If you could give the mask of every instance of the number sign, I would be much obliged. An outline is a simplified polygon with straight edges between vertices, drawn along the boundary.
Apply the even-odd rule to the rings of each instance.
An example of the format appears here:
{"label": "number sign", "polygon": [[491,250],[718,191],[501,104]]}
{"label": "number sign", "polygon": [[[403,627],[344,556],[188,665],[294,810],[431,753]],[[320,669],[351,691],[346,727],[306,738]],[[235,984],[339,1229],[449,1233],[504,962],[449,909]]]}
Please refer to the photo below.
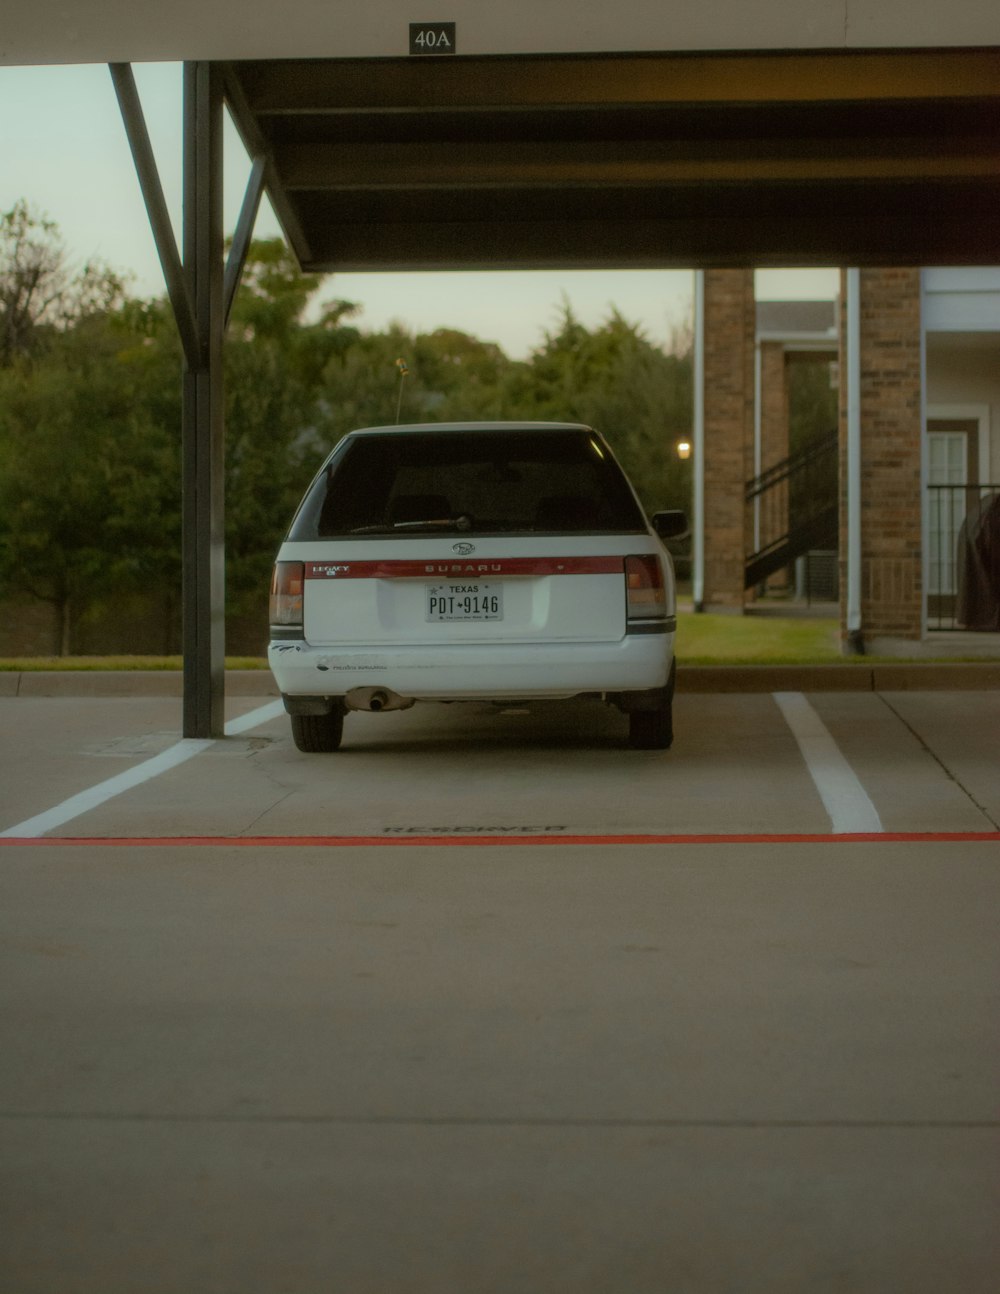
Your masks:
{"label": "number sign", "polygon": [[454,54],[456,50],[456,22],[425,22],[409,24],[409,51],[411,55],[439,55]]}

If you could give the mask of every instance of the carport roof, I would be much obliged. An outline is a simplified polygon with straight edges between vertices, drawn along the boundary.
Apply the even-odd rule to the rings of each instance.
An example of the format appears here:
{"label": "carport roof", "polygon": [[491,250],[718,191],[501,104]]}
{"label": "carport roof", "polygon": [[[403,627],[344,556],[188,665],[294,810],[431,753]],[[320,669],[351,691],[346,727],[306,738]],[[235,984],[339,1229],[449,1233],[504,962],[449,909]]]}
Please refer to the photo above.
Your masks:
{"label": "carport roof", "polygon": [[268,191],[291,244],[304,269],[330,271],[398,269],[992,263],[1000,257],[996,234],[1000,197],[1000,49],[951,51],[599,56],[461,57],[244,61],[225,64],[225,94],[250,154],[265,157]]}

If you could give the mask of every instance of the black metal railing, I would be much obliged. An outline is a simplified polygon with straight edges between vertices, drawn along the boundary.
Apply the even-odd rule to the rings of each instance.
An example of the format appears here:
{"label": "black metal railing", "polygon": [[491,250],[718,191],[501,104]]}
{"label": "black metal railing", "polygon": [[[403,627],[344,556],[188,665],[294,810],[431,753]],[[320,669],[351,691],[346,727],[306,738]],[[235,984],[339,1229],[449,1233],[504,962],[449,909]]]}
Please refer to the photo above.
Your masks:
{"label": "black metal railing", "polygon": [[1000,484],[977,484],[973,485],[928,485],[928,630],[961,630],[1000,632]]}
{"label": "black metal railing", "polygon": [[838,433],[833,431],[813,439],[799,452],[774,465],[747,483],[745,496],[748,506],[755,508],[755,533],[759,536],[757,549],[745,561],[745,587],[749,588],[762,583],[774,574],[792,565],[796,558],[815,549],[837,548],[839,517],[838,490]]}

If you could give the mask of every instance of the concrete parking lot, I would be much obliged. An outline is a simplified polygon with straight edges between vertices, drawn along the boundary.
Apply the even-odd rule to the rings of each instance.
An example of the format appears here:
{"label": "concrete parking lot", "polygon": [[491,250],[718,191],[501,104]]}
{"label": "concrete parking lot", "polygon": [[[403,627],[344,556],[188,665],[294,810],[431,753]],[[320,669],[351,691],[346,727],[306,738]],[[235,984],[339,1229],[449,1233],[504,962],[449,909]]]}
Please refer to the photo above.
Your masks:
{"label": "concrete parking lot", "polygon": [[271,696],[230,696],[231,736],[216,742],[181,742],[176,697],[106,695],[0,696],[0,938],[0,1289],[29,1293],[406,1291],[861,1292],[992,1294],[1000,1280],[996,917],[1000,887],[1000,691],[795,691],[784,678],[773,691],[681,693],[673,751],[631,752],[623,718],[598,706],[418,707],[404,714],[349,716],[343,751],[329,757],[298,754]]}

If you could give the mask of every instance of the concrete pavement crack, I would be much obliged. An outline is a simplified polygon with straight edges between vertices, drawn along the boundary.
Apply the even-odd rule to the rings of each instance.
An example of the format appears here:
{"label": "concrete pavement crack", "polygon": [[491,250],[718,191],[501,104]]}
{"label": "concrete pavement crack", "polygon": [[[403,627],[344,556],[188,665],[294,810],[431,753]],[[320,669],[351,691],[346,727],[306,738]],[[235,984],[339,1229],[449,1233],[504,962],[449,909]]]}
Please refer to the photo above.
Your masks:
{"label": "concrete pavement crack", "polygon": [[1000,830],[1000,824],[975,797],[928,744],[923,737],[882,693],[878,693],[879,698],[895,717],[910,733],[924,752],[932,758],[944,774],[966,797],[975,808],[995,830]]}
{"label": "concrete pavement crack", "polygon": [[[250,821],[246,824],[239,834],[243,836],[251,836],[255,834],[254,829],[258,823],[286,800],[294,794],[294,788],[289,788],[284,790],[283,794],[268,804]],[[281,786],[274,779],[270,779],[275,786]]]}

